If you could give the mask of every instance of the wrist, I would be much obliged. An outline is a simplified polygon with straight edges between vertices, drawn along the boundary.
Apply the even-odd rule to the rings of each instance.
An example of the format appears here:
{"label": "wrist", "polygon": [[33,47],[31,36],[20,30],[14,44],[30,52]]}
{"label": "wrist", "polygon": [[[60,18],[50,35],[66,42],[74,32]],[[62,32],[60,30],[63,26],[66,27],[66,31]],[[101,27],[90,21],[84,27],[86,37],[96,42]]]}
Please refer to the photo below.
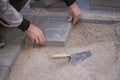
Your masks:
{"label": "wrist", "polygon": [[75,0],[64,0],[66,5],[69,7],[70,6],[77,1]]}
{"label": "wrist", "polygon": [[69,8],[71,8],[77,5],[75,1],[74,3],[69,6]]}
{"label": "wrist", "polygon": [[30,22],[23,18],[23,19],[22,23],[17,27],[20,29],[24,32],[27,31],[27,30],[30,26]]}

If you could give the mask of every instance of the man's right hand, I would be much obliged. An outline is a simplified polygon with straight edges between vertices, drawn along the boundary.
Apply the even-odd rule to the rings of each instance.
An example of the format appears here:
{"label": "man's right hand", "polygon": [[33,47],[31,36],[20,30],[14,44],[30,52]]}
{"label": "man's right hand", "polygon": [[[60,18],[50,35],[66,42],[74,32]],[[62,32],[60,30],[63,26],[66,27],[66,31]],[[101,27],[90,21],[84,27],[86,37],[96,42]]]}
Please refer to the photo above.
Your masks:
{"label": "man's right hand", "polygon": [[43,33],[39,28],[32,24],[31,23],[29,28],[28,28],[26,32],[28,36],[32,41],[32,42],[37,44],[44,45],[45,43],[45,38]]}

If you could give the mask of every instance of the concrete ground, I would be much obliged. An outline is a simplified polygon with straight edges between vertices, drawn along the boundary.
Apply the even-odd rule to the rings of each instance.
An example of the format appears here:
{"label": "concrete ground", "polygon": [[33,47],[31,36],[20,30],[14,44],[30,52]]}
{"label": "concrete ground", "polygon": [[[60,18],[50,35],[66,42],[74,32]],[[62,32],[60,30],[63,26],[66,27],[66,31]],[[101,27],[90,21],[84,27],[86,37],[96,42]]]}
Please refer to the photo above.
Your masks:
{"label": "concrete ground", "polygon": [[[67,45],[64,47],[42,47],[38,46],[26,45],[25,46],[21,52],[21,53],[16,63],[11,71],[11,73],[8,78],[7,80],[120,80],[120,47],[119,34],[117,34],[120,29],[120,27],[118,31],[119,24],[117,25],[107,25],[84,23],[79,23],[73,27],[69,37],[68,40]],[[75,66],[71,65],[67,60],[68,59],[57,60],[53,60],[51,59],[51,55],[61,53],[73,54],[76,53],[83,51],[87,51],[85,50],[91,50],[93,54],[93,55],[88,58],[81,63]]]}

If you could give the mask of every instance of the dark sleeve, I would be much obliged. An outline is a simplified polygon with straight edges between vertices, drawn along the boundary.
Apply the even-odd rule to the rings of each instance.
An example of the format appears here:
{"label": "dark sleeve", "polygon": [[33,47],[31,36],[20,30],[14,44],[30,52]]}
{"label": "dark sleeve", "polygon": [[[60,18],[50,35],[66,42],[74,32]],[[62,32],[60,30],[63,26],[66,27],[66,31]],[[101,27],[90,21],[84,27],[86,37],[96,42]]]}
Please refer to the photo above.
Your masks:
{"label": "dark sleeve", "polygon": [[66,5],[69,6],[73,4],[76,0],[64,0]]}
{"label": "dark sleeve", "polygon": [[24,32],[25,31],[29,28],[30,24],[30,22],[23,18],[23,19],[22,23],[17,27],[20,29]]}

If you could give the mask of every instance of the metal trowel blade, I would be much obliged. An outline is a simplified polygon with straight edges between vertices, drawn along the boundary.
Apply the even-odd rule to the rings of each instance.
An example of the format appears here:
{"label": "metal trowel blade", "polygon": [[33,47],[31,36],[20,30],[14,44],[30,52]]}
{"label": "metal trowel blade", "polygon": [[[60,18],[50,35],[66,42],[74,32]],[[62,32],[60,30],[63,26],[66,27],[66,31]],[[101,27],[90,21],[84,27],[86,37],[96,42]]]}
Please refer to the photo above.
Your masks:
{"label": "metal trowel blade", "polygon": [[84,52],[73,54],[69,57],[70,63],[73,65],[75,65],[81,62],[87,58],[92,55],[90,51],[86,51]]}

